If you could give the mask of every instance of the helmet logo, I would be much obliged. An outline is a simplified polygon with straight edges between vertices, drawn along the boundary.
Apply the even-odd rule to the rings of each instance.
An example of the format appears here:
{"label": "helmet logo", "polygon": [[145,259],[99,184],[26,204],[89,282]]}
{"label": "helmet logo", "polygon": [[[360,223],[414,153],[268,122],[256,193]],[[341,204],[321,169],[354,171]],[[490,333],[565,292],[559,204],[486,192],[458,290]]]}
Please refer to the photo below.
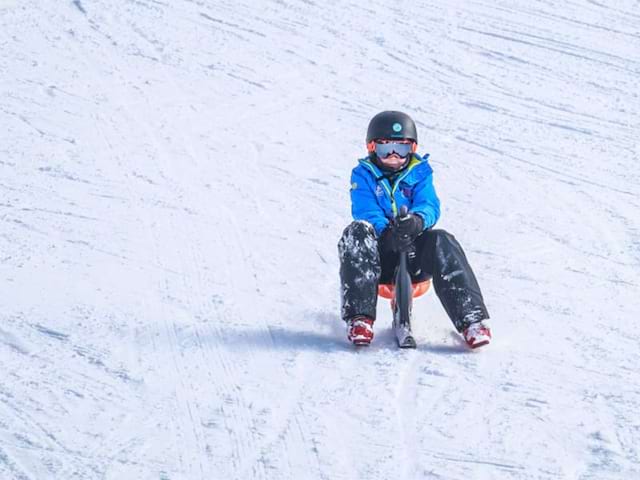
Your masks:
{"label": "helmet logo", "polygon": [[399,123],[394,123],[392,127],[393,131],[397,133],[401,131],[402,129],[402,125]]}

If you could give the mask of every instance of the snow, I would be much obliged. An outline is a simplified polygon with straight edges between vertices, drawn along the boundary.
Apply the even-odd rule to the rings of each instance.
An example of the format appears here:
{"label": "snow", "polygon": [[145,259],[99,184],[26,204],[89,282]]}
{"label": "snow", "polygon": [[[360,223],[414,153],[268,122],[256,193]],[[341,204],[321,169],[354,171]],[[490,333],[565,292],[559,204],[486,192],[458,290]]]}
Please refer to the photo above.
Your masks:
{"label": "snow", "polygon": [[[633,0],[390,2],[355,0],[347,2],[217,0],[133,1],[78,0],[59,2],[0,1],[0,479],[28,479],[632,479],[640,476],[640,330],[638,326],[640,272],[640,50],[640,6]],[[339,318],[337,239],[350,220],[349,173],[363,150],[367,120],[383,109],[401,109],[417,119],[422,153],[429,152],[443,211],[439,225],[457,236],[474,268],[492,316],[494,343],[478,352],[467,351],[432,291],[415,304],[417,350],[396,349],[388,303],[380,300],[374,345],[354,352]]]}

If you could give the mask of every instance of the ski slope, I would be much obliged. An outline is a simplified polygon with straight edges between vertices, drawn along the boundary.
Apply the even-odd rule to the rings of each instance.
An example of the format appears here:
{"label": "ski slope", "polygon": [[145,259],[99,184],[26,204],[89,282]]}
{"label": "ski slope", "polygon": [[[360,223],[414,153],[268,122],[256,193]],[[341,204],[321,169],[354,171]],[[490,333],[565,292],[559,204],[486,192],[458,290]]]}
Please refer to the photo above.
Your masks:
{"label": "ski slope", "polygon": [[[209,479],[640,479],[640,139],[640,4],[633,0],[484,0],[443,2],[186,0],[70,1],[0,0],[0,478],[9,480],[70,479],[192,480]],[[429,152],[443,211],[439,226],[456,234],[475,270],[491,314],[495,342],[478,353],[467,351],[432,292],[415,304],[417,351],[397,350],[391,333],[389,305],[381,301],[373,346],[356,352],[347,342],[339,314],[337,240],[350,220],[349,174],[364,149],[365,126],[376,112],[387,109],[406,110],[418,123],[422,153]]]}

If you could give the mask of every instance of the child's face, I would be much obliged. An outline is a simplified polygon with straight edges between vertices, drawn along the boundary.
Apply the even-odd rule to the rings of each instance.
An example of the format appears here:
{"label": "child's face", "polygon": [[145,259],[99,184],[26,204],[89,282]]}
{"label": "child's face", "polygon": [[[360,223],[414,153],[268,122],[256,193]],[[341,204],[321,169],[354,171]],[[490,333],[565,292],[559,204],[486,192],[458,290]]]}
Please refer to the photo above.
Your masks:
{"label": "child's face", "polygon": [[379,162],[387,169],[394,170],[401,168],[406,162],[408,157],[412,152],[413,142],[409,140],[394,140],[380,139],[375,142],[375,152]]}

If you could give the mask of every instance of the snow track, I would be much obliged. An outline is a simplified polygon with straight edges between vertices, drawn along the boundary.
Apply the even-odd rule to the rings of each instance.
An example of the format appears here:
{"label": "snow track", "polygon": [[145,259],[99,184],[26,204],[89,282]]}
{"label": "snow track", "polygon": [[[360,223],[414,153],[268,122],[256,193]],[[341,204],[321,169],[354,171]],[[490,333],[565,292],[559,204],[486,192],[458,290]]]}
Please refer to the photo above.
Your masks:
{"label": "snow track", "polygon": [[[485,1],[386,5],[382,2],[135,1],[76,0],[59,3],[0,1],[0,374],[0,479],[420,479],[631,479],[640,475],[638,290],[640,286],[639,56],[638,2]],[[349,171],[363,151],[364,130],[371,115],[388,108],[403,109],[418,119],[422,151],[430,151],[444,214],[439,225],[457,235],[474,266],[492,315],[495,342],[484,351],[468,352],[432,292],[415,304],[416,351],[396,349],[388,303],[381,301],[373,346],[355,351],[347,344],[338,306],[337,240],[349,220]]]}

